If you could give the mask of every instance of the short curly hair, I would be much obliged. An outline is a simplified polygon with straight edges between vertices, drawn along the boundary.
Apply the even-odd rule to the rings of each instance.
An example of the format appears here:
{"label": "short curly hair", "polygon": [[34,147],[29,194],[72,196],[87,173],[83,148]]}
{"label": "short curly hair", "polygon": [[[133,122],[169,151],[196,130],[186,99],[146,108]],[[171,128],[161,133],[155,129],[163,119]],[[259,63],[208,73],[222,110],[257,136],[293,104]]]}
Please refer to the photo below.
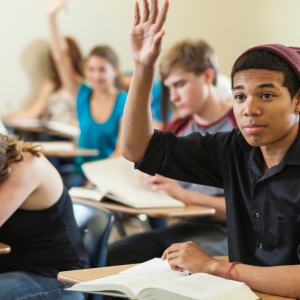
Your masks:
{"label": "short curly hair", "polygon": [[300,83],[296,75],[290,66],[281,58],[275,54],[269,51],[265,50],[257,50],[248,53],[241,57],[235,64],[232,69],[231,76],[232,88],[233,86],[233,80],[236,73],[243,70],[254,69],[264,69],[268,70],[281,72],[283,75],[283,81],[282,85],[287,88],[290,94],[292,100],[299,90],[300,86]]}

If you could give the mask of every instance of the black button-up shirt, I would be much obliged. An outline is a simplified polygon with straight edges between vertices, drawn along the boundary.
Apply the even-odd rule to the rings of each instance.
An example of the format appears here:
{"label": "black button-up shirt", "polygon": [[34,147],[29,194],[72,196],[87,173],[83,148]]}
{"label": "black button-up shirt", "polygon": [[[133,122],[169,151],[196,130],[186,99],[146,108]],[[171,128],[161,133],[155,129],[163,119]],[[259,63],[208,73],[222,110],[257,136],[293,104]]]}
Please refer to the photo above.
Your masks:
{"label": "black button-up shirt", "polygon": [[253,265],[264,266],[291,265],[300,263],[300,133],[280,163],[270,169],[263,175],[261,170],[263,156],[259,147],[253,147],[247,143],[239,129],[235,128],[230,132],[226,132],[202,136],[198,133],[193,133],[185,137],[176,137],[171,131],[161,132],[156,130],[144,155],[140,162],[136,164],[136,168],[151,175],[160,174],[166,177],[198,184],[224,188],[226,201],[229,256],[230,260]]}

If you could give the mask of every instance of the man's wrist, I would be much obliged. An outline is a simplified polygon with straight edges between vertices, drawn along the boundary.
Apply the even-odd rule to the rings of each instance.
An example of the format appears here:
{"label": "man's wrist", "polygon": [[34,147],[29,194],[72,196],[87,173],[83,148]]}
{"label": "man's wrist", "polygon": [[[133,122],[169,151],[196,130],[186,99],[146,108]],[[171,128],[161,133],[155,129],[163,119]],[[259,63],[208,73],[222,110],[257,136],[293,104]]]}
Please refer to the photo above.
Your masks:
{"label": "man's wrist", "polygon": [[188,194],[187,190],[188,192],[188,190],[184,188],[181,185],[178,189],[178,197],[174,197],[181,201],[187,204],[190,204],[190,200]]}
{"label": "man's wrist", "polygon": [[231,264],[232,263],[222,261],[215,259],[213,259],[208,270],[208,274],[216,276],[223,278],[224,278],[225,275],[227,271]]}
{"label": "man's wrist", "polygon": [[149,74],[151,75],[155,73],[155,66],[147,66],[140,64],[135,64],[134,66],[134,70],[136,73],[140,73]]}

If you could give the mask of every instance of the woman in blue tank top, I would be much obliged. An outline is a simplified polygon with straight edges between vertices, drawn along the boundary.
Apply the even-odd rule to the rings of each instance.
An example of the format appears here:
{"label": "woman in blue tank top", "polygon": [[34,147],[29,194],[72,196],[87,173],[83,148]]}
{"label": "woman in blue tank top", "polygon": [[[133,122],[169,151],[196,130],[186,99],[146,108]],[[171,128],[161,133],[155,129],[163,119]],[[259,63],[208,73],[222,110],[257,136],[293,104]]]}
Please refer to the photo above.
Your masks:
{"label": "woman in blue tank top", "polygon": [[76,158],[75,171],[71,176],[67,176],[65,183],[68,188],[84,184],[85,179],[80,166],[86,161],[102,159],[109,157],[121,155],[118,140],[123,112],[127,94],[121,91],[121,83],[119,79],[119,65],[117,56],[111,48],[107,46],[96,46],[90,53],[85,64],[85,76],[86,82],[76,73],[72,66],[67,44],[64,38],[59,31],[56,19],[56,14],[68,0],[62,1],[50,0],[48,8],[49,16],[49,24],[51,36],[51,47],[52,55],[62,81],[70,93],[74,95],[77,99],[77,115],[81,132],[79,140],[79,148],[99,149],[99,155],[92,157],[80,157]]}

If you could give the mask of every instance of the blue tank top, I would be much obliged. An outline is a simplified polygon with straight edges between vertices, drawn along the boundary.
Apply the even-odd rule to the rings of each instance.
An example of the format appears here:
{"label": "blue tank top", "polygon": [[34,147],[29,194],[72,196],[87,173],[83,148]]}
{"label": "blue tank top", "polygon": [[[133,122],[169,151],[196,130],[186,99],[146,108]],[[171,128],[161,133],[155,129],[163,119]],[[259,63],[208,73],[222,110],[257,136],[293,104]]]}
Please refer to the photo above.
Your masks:
{"label": "blue tank top", "polygon": [[101,123],[96,122],[92,117],[90,109],[90,100],[92,93],[92,89],[83,83],[80,88],[77,97],[77,115],[81,132],[78,144],[79,148],[83,148],[96,149],[100,152],[98,156],[86,157],[77,157],[75,160],[76,167],[75,168],[76,171],[81,171],[81,166],[84,162],[98,160],[107,158],[114,152],[117,142],[119,130],[119,121],[122,116],[127,96],[127,93],[120,91],[118,95],[112,112],[108,119],[105,122]]}

